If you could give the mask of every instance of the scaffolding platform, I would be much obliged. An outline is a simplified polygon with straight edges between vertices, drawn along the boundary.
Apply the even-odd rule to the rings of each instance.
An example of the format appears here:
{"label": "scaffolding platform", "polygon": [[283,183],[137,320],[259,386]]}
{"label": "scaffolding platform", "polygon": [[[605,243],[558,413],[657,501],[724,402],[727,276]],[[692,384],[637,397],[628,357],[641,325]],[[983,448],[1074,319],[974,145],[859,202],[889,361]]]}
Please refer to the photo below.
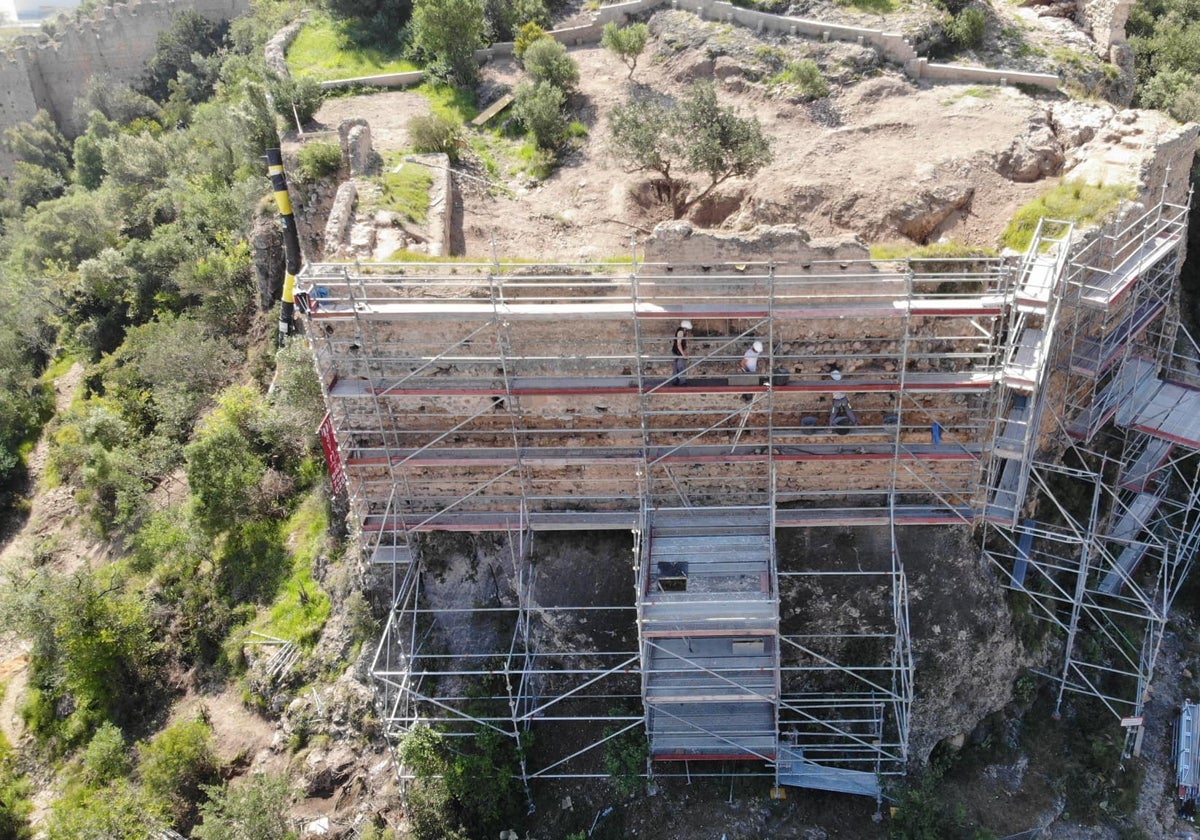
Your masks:
{"label": "scaffolding platform", "polygon": [[1039,253],[1033,259],[1029,260],[1017,287],[1015,302],[1020,311],[1039,314],[1044,314],[1049,306],[1051,295],[1059,276],[1058,258],[1052,253]]}
{"label": "scaffolding platform", "polygon": [[884,526],[894,523],[898,525],[960,525],[974,521],[975,509],[969,505],[926,506],[922,505],[897,505],[891,508],[886,506],[847,508],[781,508],[776,512],[775,527],[791,527]]}
{"label": "scaffolding platform", "polygon": [[1128,425],[1133,429],[1194,449],[1200,449],[1200,391],[1169,382],[1155,381],[1153,390],[1136,402]]}
{"label": "scaffolding platform", "polygon": [[1086,286],[1081,295],[1081,302],[1090,308],[1107,309],[1135,284],[1146,270],[1152,267],[1179,246],[1180,238],[1176,233],[1163,232],[1144,242],[1113,271],[1105,273],[1100,282]]}
{"label": "scaffolding platform", "polygon": [[1175,446],[1173,442],[1161,438],[1149,437],[1137,458],[1121,476],[1119,487],[1139,492],[1146,492],[1158,480],[1162,469],[1169,460]]}
{"label": "scaffolding platform", "polygon": [[1138,493],[1125,507],[1105,535],[1106,539],[1125,544],[1117,560],[1101,581],[1096,590],[1102,594],[1115,595],[1123,588],[1150,547],[1146,542],[1136,542],[1136,537],[1146,528],[1162,502],[1162,493]]}
{"label": "scaffolding platform", "polygon": [[1002,458],[1019,460],[1024,458],[1032,411],[1028,398],[1024,395],[1019,394],[1014,397],[1013,405],[1005,416],[995,442],[994,453]]}
{"label": "scaffolding platform", "polygon": [[1157,378],[1158,366],[1151,360],[1133,357],[1120,366],[1107,384],[1095,395],[1090,404],[1073,419],[1066,427],[1068,435],[1078,440],[1090,441],[1107,422],[1115,418],[1118,425],[1127,425],[1140,408],[1146,406],[1161,383]]}
{"label": "scaffolding platform", "polygon": [[1165,301],[1151,299],[1142,302],[1108,334],[1097,338],[1086,338],[1078,344],[1070,362],[1070,372],[1093,378],[1103,373],[1119,360],[1129,343],[1137,339],[1165,310]]}
{"label": "scaffolding platform", "polygon": [[384,384],[361,378],[339,379],[329,387],[330,397],[338,399],[389,397],[455,396],[482,396],[500,398],[511,396],[635,395],[644,391],[677,394],[765,393],[769,386],[780,393],[862,393],[985,392],[995,384],[995,373],[991,371],[915,372],[887,377],[864,375],[833,382],[826,377],[808,380],[792,377],[786,385],[767,386],[765,375],[739,377],[707,373],[695,368],[689,372],[686,384],[673,384],[669,377],[645,377],[640,381],[634,376],[607,377],[513,376],[507,384],[499,379],[429,373],[422,377],[412,376],[402,383]]}
{"label": "scaffolding platform", "polygon": [[797,787],[867,796],[878,798],[881,794],[880,780],[877,773],[818,764],[805,759],[803,751],[780,745],[777,760],[780,784]]}
{"label": "scaffolding platform", "polygon": [[1005,385],[1013,389],[1031,392],[1036,386],[1050,348],[1044,329],[1027,327],[1020,332],[1013,354],[1003,370],[1002,380]]}

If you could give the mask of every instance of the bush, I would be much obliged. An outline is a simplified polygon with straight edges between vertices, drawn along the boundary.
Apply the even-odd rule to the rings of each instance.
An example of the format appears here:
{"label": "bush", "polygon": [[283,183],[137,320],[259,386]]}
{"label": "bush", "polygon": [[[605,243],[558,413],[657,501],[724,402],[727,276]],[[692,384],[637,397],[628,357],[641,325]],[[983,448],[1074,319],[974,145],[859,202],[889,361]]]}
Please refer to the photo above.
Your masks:
{"label": "bush", "polygon": [[151,741],[140,746],[139,774],[147,794],[171,811],[176,825],[190,824],[195,816],[196,803],[200,798],[202,786],[217,782],[219,766],[212,750],[212,728],[204,719],[196,718],[175,723],[162,730]]}
{"label": "bush", "polygon": [[523,64],[525,69],[534,83],[548,82],[566,92],[574,90],[579,80],[579,71],[576,62],[569,56],[565,47],[557,41],[550,38],[543,38],[532,42],[524,53]]}
{"label": "bush", "polygon": [[194,829],[191,836],[197,840],[290,840],[297,835],[290,829],[287,811],[290,799],[290,786],[284,777],[256,773],[250,780],[236,786],[209,786],[204,789],[210,799],[201,806],[202,823]]}
{"label": "bush", "polygon": [[816,62],[810,59],[803,59],[788,64],[786,68],[772,79],[773,83],[791,85],[797,87],[802,94],[814,98],[821,98],[829,95],[830,87]]}
{"label": "bush", "polygon": [[298,155],[298,165],[296,180],[302,183],[312,183],[337,174],[341,166],[342,158],[340,146],[336,143],[320,142],[312,142],[304,145],[300,148]]}
{"label": "bush", "polygon": [[986,12],[980,7],[971,7],[962,10],[959,14],[952,18],[946,28],[947,34],[953,43],[960,49],[973,49],[982,45],[987,22]]}
{"label": "bush", "polygon": [[273,103],[276,113],[289,125],[294,125],[298,121],[301,127],[313,119],[325,96],[325,92],[317,78],[309,76],[294,77],[290,75],[286,77],[275,77],[270,84]]}
{"label": "bush", "polygon": [[[609,782],[619,795],[626,798],[633,796],[640,790],[643,784],[642,777],[645,772],[648,755],[648,745],[644,733],[637,728],[620,736],[608,740],[605,745],[604,762],[605,770],[610,776]],[[612,729],[605,734],[612,734]]]}
{"label": "bush", "polygon": [[444,116],[436,114],[416,116],[410,119],[407,125],[408,140],[415,151],[429,153],[445,153],[453,164],[458,161],[460,150],[464,142],[461,126],[456,122]]}
{"label": "bush", "polygon": [[536,84],[524,83],[517,90],[514,106],[514,114],[517,119],[533,137],[538,147],[548,150],[558,149],[565,138],[569,122],[563,111],[567,95],[559,88],[545,81]]}
{"label": "bush", "polygon": [[107,721],[98,729],[84,752],[83,761],[85,777],[90,785],[98,786],[127,775],[131,768],[131,762],[121,730]]}
{"label": "bush", "polygon": [[529,22],[521,26],[514,42],[514,54],[518,62],[522,60],[529,46],[538,41],[549,37],[543,27],[534,22]]}

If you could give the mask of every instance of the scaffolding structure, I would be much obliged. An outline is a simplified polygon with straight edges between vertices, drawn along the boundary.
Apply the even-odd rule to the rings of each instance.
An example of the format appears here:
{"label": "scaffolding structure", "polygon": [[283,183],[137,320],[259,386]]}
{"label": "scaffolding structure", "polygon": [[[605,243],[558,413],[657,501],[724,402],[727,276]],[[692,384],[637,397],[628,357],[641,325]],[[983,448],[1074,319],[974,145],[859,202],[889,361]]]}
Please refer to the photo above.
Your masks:
{"label": "scaffolding structure", "polygon": [[1163,203],[1140,215],[1127,214],[1073,250],[1060,294],[1064,328],[1047,343],[1044,373],[1052,392],[1040,399],[1051,407],[1038,431],[1043,443],[1027,470],[1030,503],[1010,517],[989,516],[984,553],[999,568],[1008,587],[1026,596],[1032,617],[1047,622],[1064,639],[1061,668],[1044,674],[1058,684],[1059,705],[1068,691],[1097,698],[1126,728],[1126,751],[1138,750],[1147,694],[1172,602],[1191,567],[1200,537],[1200,459],[1200,379],[1196,374],[1200,353],[1178,323],[1177,283],[1186,235],[1187,207]]}
{"label": "scaffolding structure", "polygon": [[[368,559],[392,574],[394,599],[374,663],[388,725],[396,734],[426,722],[453,736],[492,731],[521,744],[522,779],[605,776],[602,749],[612,740],[644,736],[654,774],[698,774],[694,762],[742,760],[780,784],[873,795],[907,764],[913,678],[907,588],[897,528],[985,523],[984,556],[1066,637],[1061,689],[1096,694],[1122,718],[1136,717],[1170,604],[1200,536],[1200,473],[1189,451],[1200,443],[1147,409],[1184,392],[1195,375],[1177,358],[1173,292],[1187,209],[1163,204],[1136,221],[1080,244],[1071,226],[1043,224],[1024,259],[908,260],[823,259],[695,265],[650,261],[544,266],[468,263],[316,265],[304,269],[309,334],[330,410],[331,468],[346,477],[352,523]],[[443,591],[436,566],[454,532],[494,535],[487,597]],[[862,534],[853,569],[829,553],[780,547],[780,533]],[[586,572],[554,565],[564,531],[605,532],[605,551]],[[817,591],[861,618],[851,627],[800,607]],[[680,371],[670,347],[684,320],[694,326]],[[609,582],[584,594],[563,583],[572,576]]]}

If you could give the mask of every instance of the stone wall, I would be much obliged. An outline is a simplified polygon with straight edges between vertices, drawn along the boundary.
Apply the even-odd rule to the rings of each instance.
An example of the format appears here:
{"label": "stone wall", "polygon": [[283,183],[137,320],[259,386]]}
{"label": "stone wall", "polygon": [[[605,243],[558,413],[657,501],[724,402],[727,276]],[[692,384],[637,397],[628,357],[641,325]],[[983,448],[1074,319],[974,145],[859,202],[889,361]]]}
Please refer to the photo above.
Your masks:
{"label": "stone wall", "polygon": [[[155,50],[158,35],[167,29],[175,16],[184,9],[193,8],[210,20],[233,19],[249,9],[248,0],[135,0],[130,3],[99,9],[91,19],[67,26],[53,39],[44,34],[19,39],[12,48],[0,53],[0,131],[32,118],[40,108],[47,110],[70,137],[81,130],[73,112],[74,100],[82,94],[89,79],[102,75],[122,83],[134,83],[142,77]],[[6,151],[0,150],[0,176],[11,172],[13,161]]]}

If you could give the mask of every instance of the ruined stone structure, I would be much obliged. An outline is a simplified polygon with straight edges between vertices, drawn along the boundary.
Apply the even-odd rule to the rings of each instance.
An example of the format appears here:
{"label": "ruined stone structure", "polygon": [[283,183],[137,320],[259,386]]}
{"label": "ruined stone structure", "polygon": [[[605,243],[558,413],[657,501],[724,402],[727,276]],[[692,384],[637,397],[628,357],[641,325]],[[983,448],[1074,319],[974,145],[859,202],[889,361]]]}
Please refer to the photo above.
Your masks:
{"label": "ruined stone structure", "polygon": [[[92,19],[67,25],[52,39],[43,34],[18,41],[17,45],[0,53],[0,130],[31,119],[39,109],[47,110],[69,136],[80,129],[72,109],[75,99],[82,94],[88,80],[94,76],[107,76],[117,82],[131,84],[142,78],[155,49],[158,35],[169,27],[174,16],[182,9],[192,8],[211,20],[231,20],[249,9],[248,0],[138,0],[99,9]],[[8,175],[13,162],[7,152],[0,148],[0,175]]]}
{"label": "ruined stone structure", "polygon": [[[1045,220],[1023,258],[876,262],[857,240],[813,241],[796,228],[762,229],[753,237],[695,230],[684,222],[659,227],[633,265],[311,265],[302,277],[311,305],[307,324],[331,412],[323,433],[335,485],[346,488],[365,558],[392,574],[394,602],[374,666],[391,726],[401,731],[421,720],[464,735],[489,726],[517,738],[530,729],[539,735],[522,768],[527,778],[602,774],[602,744],[643,732],[656,774],[703,759],[755,761],[776,783],[878,796],[884,776],[901,773],[910,755],[916,685],[905,560],[954,533],[1039,619],[1063,632],[1062,666],[1045,672],[1061,689],[1096,696],[1131,727],[1131,749],[1171,598],[1199,539],[1200,478],[1191,466],[1200,437],[1200,397],[1174,300],[1187,220],[1186,196],[1163,159],[1139,172],[1147,203],[1128,206],[1105,228],[1084,232]],[[447,533],[496,533],[497,561],[462,555]],[[590,532],[586,559],[572,565],[559,532]],[[467,590],[447,586],[447,564],[466,563]],[[680,324],[691,326],[685,360],[672,351]]]}

